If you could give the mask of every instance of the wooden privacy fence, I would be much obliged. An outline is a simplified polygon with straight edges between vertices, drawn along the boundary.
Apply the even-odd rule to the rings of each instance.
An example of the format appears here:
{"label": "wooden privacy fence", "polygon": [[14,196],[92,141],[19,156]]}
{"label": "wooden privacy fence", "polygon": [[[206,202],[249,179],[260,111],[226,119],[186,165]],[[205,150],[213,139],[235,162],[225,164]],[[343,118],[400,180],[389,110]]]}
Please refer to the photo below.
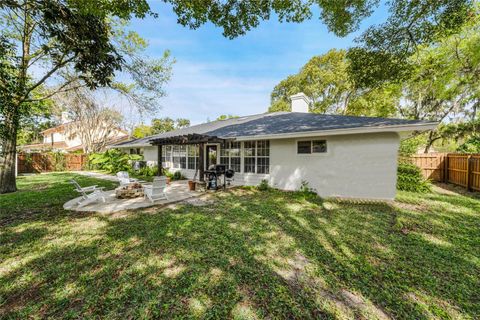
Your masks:
{"label": "wooden privacy fence", "polygon": [[430,154],[420,154],[414,155],[408,158],[408,160],[420,167],[425,178],[435,181],[446,182],[462,186],[470,190],[480,191],[480,154],[466,154],[444,153],[432,153]]}
{"label": "wooden privacy fence", "polygon": [[18,173],[34,173],[58,171],[78,171],[83,169],[87,163],[88,158],[86,154],[66,154],[44,153],[21,153],[17,155],[17,167]]}

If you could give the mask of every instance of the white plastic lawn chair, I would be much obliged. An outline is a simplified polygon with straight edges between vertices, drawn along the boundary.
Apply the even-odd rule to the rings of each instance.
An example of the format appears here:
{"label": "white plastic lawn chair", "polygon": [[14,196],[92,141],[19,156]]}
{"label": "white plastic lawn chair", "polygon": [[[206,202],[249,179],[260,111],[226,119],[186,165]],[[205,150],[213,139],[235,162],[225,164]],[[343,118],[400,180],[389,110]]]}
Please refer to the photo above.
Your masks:
{"label": "white plastic lawn chair", "polygon": [[123,186],[133,182],[137,182],[137,179],[134,179],[130,178],[128,172],[124,171],[121,171],[117,173],[117,177],[119,181],[121,187],[122,186]]}
{"label": "white plastic lawn chair", "polygon": [[75,191],[79,192],[82,196],[80,200],[78,201],[77,205],[79,208],[96,201],[98,200],[102,200],[102,202],[106,203],[105,194],[103,190],[103,187],[97,187],[96,185],[87,187],[82,187],[74,180],[69,181],[75,186]]}
{"label": "white plastic lawn chair", "polygon": [[143,186],[144,190],[144,197],[149,199],[152,203],[158,200],[164,199],[168,200],[167,193],[166,195],[167,182],[166,177],[162,176],[160,177],[154,177],[152,185],[145,185]]}

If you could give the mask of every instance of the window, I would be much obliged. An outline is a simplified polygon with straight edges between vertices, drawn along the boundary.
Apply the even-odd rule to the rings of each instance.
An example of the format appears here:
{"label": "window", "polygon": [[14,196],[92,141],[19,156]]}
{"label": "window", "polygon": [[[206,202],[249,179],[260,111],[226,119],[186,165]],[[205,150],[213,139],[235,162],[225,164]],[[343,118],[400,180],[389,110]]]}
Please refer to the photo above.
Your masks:
{"label": "window", "polygon": [[257,141],[257,173],[262,174],[268,174],[269,172],[269,141],[267,140],[260,140],[262,141]]}
{"label": "window", "polygon": [[184,145],[175,145],[174,144],[172,154],[173,152],[173,168],[187,169],[186,168],[186,146]]}
{"label": "window", "polygon": [[245,142],[244,143],[244,172],[247,173],[255,173],[255,166],[256,146],[256,142],[254,141],[247,141]]}
{"label": "window", "polygon": [[221,146],[220,155],[220,163],[224,165],[228,168],[233,170],[236,172],[240,172],[241,168],[241,142],[227,142]]}
{"label": "window", "polygon": [[130,150],[130,154],[135,154],[142,155],[143,153],[143,148],[131,148]]}
{"label": "window", "polygon": [[236,172],[240,172],[241,170],[241,142],[231,142],[230,149],[230,169],[234,170]]}
{"label": "window", "polygon": [[322,153],[326,153],[327,151],[327,144],[326,140],[315,140],[311,141],[298,141],[297,144],[297,154],[303,154]]}
{"label": "window", "polygon": [[198,146],[196,145],[189,145],[188,148],[188,153],[187,167],[188,169],[195,170],[197,165],[198,157],[198,152],[197,150]]}
{"label": "window", "polygon": [[310,154],[311,152],[311,141],[298,141],[297,144],[297,153],[300,154]]}
{"label": "window", "polygon": [[230,149],[229,151],[230,143],[228,142],[226,142],[222,144],[220,148],[220,164],[225,165],[228,169],[229,167],[229,159]]}
{"label": "window", "polygon": [[163,146],[162,153],[162,165],[164,168],[168,168],[172,167],[172,146],[168,145],[167,146]]}
{"label": "window", "polygon": [[326,140],[315,140],[313,141],[312,142],[312,153],[323,153],[327,152],[327,147]]}
{"label": "window", "polygon": [[248,141],[244,142],[244,172],[246,173],[269,174],[269,140],[260,140],[258,141]]}
{"label": "window", "polygon": [[179,146],[179,148],[180,153],[179,154],[180,160],[180,168],[182,169],[186,169],[187,165],[187,147],[186,145],[183,145]]}

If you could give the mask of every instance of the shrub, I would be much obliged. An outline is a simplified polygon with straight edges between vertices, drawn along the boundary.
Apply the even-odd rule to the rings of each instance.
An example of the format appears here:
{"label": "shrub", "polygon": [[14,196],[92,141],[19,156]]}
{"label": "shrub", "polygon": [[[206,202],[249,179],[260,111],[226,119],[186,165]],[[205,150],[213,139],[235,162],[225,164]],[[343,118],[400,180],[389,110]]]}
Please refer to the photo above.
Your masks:
{"label": "shrub", "polygon": [[51,155],[50,159],[52,160],[53,164],[54,171],[65,171],[66,169],[66,158],[64,153],[58,152],[51,152],[50,155]]}
{"label": "shrub", "polygon": [[176,173],[175,171],[171,179],[174,180],[184,180],[185,178],[180,171],[176,171]]}
{"label": "shrub", "polygon": [[429,181],[423,178],[421,171],[419,167],[411,163],[405,162],[400,162],[398,166],[397,173],[397,190],[416,192],[429,192],[431,189],[431,185]]}
{"label": "shrub", "polygon": [[186,179],[186,177],[182,175],[181,171],[177,171],[173,172],[173,173],[167,170],[165,172],[165,176],[170,178],[172,181],[177,180],[182,180]]}
{"label": "shrub", "polygon": [[132,171],[131,161],[142,160],[143,157],[140,155],[132,155],[124,153],[116,149],[110,149],[103,153],[94,153],[89,156],[89,168],[91,169],[104,170],[110,173],[115,173],[121,171]]}
{"label": "shrub", "polygon": [[148,166],[144,166],[146,167],[142,167],[138,172],[138,174],[142,176],[149,177],[156,176],[158,172],[158,167],[154,166],[152,167]]}
{"label": "shrub", "polygon": [[266,179],[262,179],[258,186],[257,187],[258,190],[261,191],[268,191],[271,187],[269,185],[268,181]]}
{"label": "shrub", "polygon": [[315,189],[310,187],[308,181],[303,180],[299,189],[298,192],[306,198],[315,198],[318,196],[316,191]]}

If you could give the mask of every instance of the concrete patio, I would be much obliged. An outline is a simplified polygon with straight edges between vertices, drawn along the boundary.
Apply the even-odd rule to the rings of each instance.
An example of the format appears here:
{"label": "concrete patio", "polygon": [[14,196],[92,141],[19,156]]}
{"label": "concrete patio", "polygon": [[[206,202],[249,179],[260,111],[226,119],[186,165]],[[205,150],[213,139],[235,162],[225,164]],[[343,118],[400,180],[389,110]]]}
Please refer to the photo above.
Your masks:
{"label": "concrete patio", "polygon": [[198,197],[205,194],[205,192],[193,191],[188,191],[188,184],[186,180],[182,181],[174,181],[168,186],[166,192],[168,199],[156,201],[153,203],[149,200],[142,197],[127,199],[117,199],[115,196],[115,190],[111,190],[105,191],[106,197],[105,196],[106,201],[104,204],[101,200],[78,208],[78,203],[82,197],[78,197],[69,201],[64,204],[63,208],[67,210],[90,212],[111,213],[120,211],[151,207],[155,205],[166,205],[183,201],[191,198]]}

